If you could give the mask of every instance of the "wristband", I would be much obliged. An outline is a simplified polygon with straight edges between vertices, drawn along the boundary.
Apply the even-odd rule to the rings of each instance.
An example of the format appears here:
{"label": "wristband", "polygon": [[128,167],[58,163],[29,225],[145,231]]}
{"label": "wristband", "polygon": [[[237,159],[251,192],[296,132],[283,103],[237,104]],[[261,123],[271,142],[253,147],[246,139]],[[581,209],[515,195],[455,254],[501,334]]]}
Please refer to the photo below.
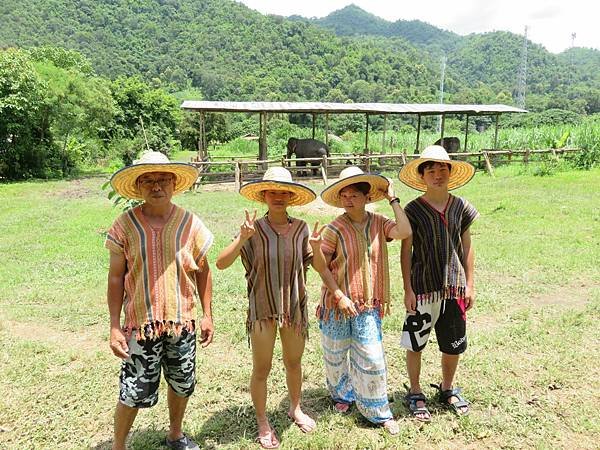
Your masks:
{"label": "wristband", "polygon": [[396,202],[399,203],[400,203],[400,199],[397,197],[393,197],[393,198],[389,200],[389,204],[391,205]]}

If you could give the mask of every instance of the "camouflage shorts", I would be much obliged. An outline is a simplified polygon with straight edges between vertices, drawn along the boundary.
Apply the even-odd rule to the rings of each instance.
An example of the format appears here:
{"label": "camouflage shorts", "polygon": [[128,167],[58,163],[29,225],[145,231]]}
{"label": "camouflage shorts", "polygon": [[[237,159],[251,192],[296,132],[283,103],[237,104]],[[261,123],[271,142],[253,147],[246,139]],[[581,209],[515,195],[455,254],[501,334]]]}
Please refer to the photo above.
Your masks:
{"label": "camouflage shorts", "polygon": [[193,393],[195,386],[196,335],[183,330],[180,336],[165,336],[152,340],[148,339],[138,342],[134,331],[129,342],[129,356],[122,364],[120,378],[120,392],[119,399],[121,403],[134,408],[147,408],[156,404],[158,400],[158,389],[160,381],[161,367],[164,371],[164,378],[176,394],[182,397],[188,397]]}

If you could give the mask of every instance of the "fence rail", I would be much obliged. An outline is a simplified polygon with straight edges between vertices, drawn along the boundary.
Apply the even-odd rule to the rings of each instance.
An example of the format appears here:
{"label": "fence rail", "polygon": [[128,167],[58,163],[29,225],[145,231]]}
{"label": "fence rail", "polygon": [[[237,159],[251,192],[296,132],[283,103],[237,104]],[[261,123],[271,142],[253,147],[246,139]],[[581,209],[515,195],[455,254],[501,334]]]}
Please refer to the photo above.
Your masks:
{"label": "fence rail", "polygon": [[[260,179],[268,167],[277,166],[285,167],[298,177],[317,177],[327,184],[328,178],[336,175],[348,165],[356,165],[368,171],[374,170],[378,171],[401,168],[408,161],[421,155],[403,152],[395,154],[333,154],[329,157],[315,158],[288,158],[284,156],[262,160],[252,159],[242,159],[248,156],[215,156],[206,161],[193,160],[189,163],[200,169],[200,174],[195,186],[210,182],[219,182],[234,181],[237,189],[245,182]],[[493,177],[493,164],[520,162],[527,164],[532,156],[547,155],[556,159],[561,155],[584,151],[577,148],[565,148],[563,149],[536,149],[502,150],[484,149],[478,152],[453,153],[451,158],[467,161],[473,163],[477,169],[485,170]]]}

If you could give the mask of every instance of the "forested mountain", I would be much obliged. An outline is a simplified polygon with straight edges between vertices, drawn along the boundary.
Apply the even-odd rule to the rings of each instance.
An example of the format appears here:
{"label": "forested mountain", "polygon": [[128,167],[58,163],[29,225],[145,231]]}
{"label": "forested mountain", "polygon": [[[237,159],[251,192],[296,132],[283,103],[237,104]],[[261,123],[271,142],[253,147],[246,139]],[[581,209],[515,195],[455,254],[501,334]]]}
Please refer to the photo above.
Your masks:
{"label": "forested mountain", "polygon": [[423,46],[432,51],[438,50],[448,51],[455,48],[460,39],[460,35],[446,31],[424,22],[417,20],[399,20],[392,22],[385,20],[363,10],[359,7],[353,4],[333,12],[323,18],[309,20],[316,24],[332,30],[339,36],[362,36],[367,35],[387,37],[400,37],[405,39],[415,46]]}
{"label": "forested mountain", "polygon": [[[79,51],[89,58],[96,73],[110,78],[139,74],[147,81],[174,91],[197,88],[205,99],[224,100],[285,100],[435,102],[439,97],[440,56],[443,50],[447,57],[445,102],[513,103],[523,38],[510,33],[501,32],[463,37],[418,21],[399,21],[391,23],[351,6],[318,20],[293,20],[278,16],[265,16],[233,1],[226,0],[5,0],[0,5],[0,47],[61,46]],[[536,110],[558,107],[582,113],[597,113],[600,88],[597,64],[600,52],[591,49],[581,54],[574,48],[572,55],[553,55],[539,45],[531,44],[529,49],[527,107]]]}

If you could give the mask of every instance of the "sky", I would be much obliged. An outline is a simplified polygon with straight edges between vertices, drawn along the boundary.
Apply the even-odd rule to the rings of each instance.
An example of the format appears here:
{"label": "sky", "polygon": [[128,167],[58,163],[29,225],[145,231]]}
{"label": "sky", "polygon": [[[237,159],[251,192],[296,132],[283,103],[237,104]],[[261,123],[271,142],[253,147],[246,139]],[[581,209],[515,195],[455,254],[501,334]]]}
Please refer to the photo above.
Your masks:
{"label": "sky", "polygon": [[570,47],[572,42],[572,33],[576,34],[574,41],[575,47],[588,47],[600,50],[600,4],[592,0],[417,0],[403,0],[240,0],[247,6],[264,14],[275,14],[284,16],[297,15],[308,17],[323,17],[350,4],[354,4],[364,10],[389,21],[418,19],[440,28],[463,35],[493,31],[508,31],[522,35],[528,26],[527,38],[532,42],[543,45],[549,52],[558,53]]}

